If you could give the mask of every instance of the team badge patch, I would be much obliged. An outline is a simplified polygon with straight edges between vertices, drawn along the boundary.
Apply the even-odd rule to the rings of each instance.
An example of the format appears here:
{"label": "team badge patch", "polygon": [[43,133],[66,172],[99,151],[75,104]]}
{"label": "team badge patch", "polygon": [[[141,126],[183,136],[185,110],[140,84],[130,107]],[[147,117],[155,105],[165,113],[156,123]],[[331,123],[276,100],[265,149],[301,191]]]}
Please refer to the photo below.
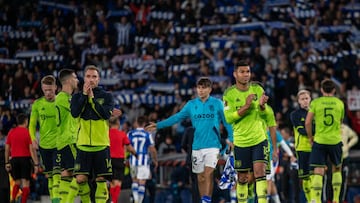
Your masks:
{"label": "team badge patch", "polygon": [[210,105],[209,108],[210,111],[214,111],[214,106],[212,105]]}
{"label": "team badge patch", "polygon": [[99,104],[103,105],[101,104],[104,104],[104,98],[97,98],[96,100]]}

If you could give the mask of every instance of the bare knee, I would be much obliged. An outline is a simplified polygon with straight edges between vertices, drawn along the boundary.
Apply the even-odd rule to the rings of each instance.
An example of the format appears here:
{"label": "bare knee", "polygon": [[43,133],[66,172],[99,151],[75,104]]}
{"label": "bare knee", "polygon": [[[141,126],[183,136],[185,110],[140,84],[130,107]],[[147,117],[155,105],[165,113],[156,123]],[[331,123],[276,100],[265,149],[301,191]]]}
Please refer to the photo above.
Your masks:
{"label": "bare knee", "polygon": [[245,173],[238,173],[238,183],[240,184],[244,184],[249,182],[249,179],[247,174]]}
{"label": "bare knee", "polygon": [[199,173],[198,175],[197,173],[197,178],[199,183],[204,182],[205,182],[205,178],[206,180],[205,175],[204,173]]}
{"label": "bare knee", "polygon": [[254,166],[254,174],[255,178],[262,177],[266,176],[266,164],[264,163],[255,163]]}
{"label": "bare knee", "polygon": [[83,183],[88,181],[88,177],[85,175],[77,175],[76,177],[77,183],[80,183],[78,184]]}

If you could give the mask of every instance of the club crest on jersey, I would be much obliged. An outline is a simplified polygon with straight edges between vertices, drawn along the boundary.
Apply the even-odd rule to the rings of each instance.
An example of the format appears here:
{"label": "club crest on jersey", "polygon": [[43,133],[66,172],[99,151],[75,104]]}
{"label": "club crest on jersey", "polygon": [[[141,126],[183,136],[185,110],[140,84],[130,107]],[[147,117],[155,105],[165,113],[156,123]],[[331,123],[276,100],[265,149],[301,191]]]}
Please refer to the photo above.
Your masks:
{"label": "club crest on jersey", "polygon": [[243,165],[242,164],[241,160],[235,160],[235,164],[234,162],[235,168],[239,168]]}
{"label": "club crest on jersey", "polygon": [[96,100],[99,104],[103,105],[101,104],[104,104],[104,98],[97,98]]}
{"label": "club crest on jersey", "polygon": [[214,106],[212,105],[210,105],[209,108],[210,111],[214,111]]}

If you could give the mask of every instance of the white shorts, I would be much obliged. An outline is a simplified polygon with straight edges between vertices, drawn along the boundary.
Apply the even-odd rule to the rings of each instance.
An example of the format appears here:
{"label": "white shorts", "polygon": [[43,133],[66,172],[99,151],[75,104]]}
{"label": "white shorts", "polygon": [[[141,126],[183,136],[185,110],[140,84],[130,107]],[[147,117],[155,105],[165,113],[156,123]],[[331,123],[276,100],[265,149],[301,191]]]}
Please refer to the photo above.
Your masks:
{"label": "white shorts", "polygon": [[203,149],[197,150],[192,150],[192,171],[195,173],[202,173],[204,170],[205,166],[213,168],[217,168],[216,167],[219,157],[219,149],[217,148],[207,148]]}
{"label": "white shorts", "polygon": [[134,180],[134,178],[141,180],[144,180],[151,179],[151,175],[150,166],[148,165],[142,165],[138,166],[130,166],[130,170],[131,176]]}

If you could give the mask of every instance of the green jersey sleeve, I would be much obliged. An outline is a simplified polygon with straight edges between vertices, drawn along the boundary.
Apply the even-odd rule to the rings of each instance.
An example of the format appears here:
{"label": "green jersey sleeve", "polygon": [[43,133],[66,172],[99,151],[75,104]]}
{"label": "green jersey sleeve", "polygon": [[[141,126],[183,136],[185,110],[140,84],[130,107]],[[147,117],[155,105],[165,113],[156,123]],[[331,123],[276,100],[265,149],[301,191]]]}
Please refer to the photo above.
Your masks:
{"label": "green jersey sleeve", "polygon": [[32,140],[36,139],[36,129],[39,124],[39,146],[45,149],[49,149],[56,148],[57,125],[56,118],[57,113],[56,111],[55,102],[51,102],[47,101],[44,97],[38,99],[33,103],[31,111],[29,126],[30,135]]}
{"label": "green jersey sleeve", "polygon": [[344,117],[344,106],[343,102],[339,99],[335,97],[321,97],[316,99],[311,102],[309,112],[312,112],[314,114],[315,126],[316,126],[315,131],[314,141],[320,144],[326,144],[330,145],[337,144],[341,141],[341,124]]}
{"label": "green jersey sleeve", "polygon": [[[234,146],[245,147],[253,146],[267,139],[262,118],[261,117],[265,112],[260,110],[259,99],[264,92],[262,88],[258,85],[251,85],[247,91],[241,91],[234,86],[228,88],[225,92],[223,96],[224,108],[224,113],[226,121],[233,127],[233,132]],[[252,102],[250,107],[244,116],[238,116],[237,110],[246,104],[246,99],[249,94],[255,94],[256,96]]]}

